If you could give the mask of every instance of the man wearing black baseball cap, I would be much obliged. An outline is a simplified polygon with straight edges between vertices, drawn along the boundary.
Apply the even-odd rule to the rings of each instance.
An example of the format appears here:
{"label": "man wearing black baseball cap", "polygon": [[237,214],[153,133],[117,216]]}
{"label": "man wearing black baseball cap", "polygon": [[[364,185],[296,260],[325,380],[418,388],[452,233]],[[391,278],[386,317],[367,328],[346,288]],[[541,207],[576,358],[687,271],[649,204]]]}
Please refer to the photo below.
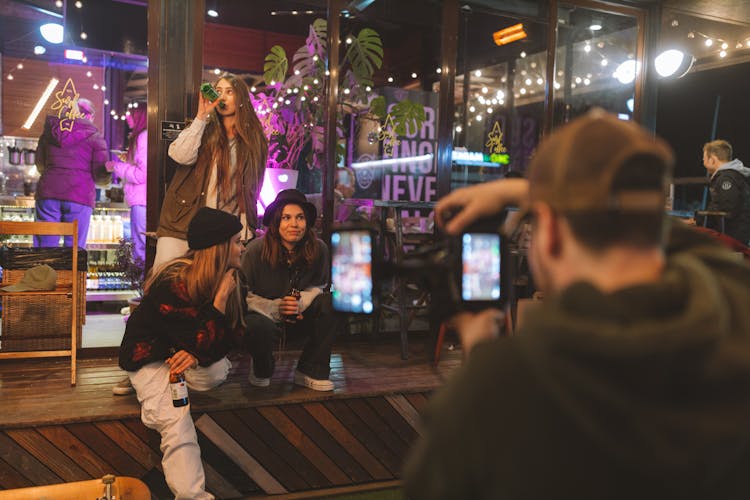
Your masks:
{"label": "man wearing black baseball cap", "polygon": [[331,349],[336,330],[329,286],[330,278],[327,245],[316,237],[314,230],[317,214],[315,206],[307,200],[304,194],[294,188],[280,191],[275,200],[267,207],[262,222],[267,228],[266,233],[248,244],[242,260],[242,269],[245,274],[249,291],[247,301],[250,312],[246,317],[248,347],[253,359],[253,366],[249,374],[249,383],[259,387],[268,386],[275,367],[273,351],[275,340],[285,338],[286,333],[303,335],[306,340],[294,377],[295,384],[317,391],[331,391],[335,387],[329,378]]}
{"label": "man wearing black baseball cap", "polygon": [[[500,311],[458,315],[454,322],[469,358],[427,406],[424,431],[407,464],[404,475],[407,494],[412,499],[472,498],[617,499],[648,498],[750,498],[750,307],[750,268],[714,241],[665,215],[665,198],[673,160],[669,146],[640,127],[596,109],[562,127],[541,144],[524,179],[503,180],[452,192],[437,204],[436,214],[448,233],[457,234],[476,217],[493,214],[509,204],[522,207],[533,217],[529,259],[534,281],[544,293],[544,300],[526,315],[515,336],[498,339]],[[460,210],[449,222],[441,217],[447,208]]]}

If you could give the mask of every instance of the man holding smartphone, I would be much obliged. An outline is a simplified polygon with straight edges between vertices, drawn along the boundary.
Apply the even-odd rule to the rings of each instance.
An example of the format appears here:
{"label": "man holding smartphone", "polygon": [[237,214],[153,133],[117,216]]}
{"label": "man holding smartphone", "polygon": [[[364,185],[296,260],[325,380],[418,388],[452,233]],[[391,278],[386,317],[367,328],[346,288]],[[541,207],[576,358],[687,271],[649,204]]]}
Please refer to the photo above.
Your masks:
{"label": "man holding smartphone", "polygon": [[449,234],[458,234],[472,221],[512,205],[526,209],[533,219],[529,259],[534,280],[546,297],[513,337],[498,338],[498,311],[459,315],[455,322],[465,351],[472,351],[466,362],[428,404],[424,418],[425,429],[406,466],[404,478],[409,499],[473,498],[615,499],[650,498],[750,498],[750,307],[750,268],[718,243],[677,221],[671,223],[664,210],[673,159],[669,146],[638,126],[596,110],[565,125],[542,143],[529,168],[528,179],[509,179],[458,190],[443,198],[435,208],[439,223],[445,210],[461,209],[444,227]]}

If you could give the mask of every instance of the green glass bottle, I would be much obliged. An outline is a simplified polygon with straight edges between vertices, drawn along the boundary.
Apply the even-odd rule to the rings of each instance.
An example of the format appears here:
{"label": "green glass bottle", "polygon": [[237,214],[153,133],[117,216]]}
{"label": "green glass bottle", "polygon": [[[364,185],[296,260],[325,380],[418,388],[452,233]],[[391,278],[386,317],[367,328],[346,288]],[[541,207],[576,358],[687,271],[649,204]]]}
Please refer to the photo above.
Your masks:
{"label": "green glass bottle", "polygon": [[[200,89],[201,94],[208,100],[211,102],[213,102],[221,97],[219,95],[210,83],[206,82],[206,83],[201,84]],[[225,105],[223,101],[219,103],[219,107],[223,109]]]}

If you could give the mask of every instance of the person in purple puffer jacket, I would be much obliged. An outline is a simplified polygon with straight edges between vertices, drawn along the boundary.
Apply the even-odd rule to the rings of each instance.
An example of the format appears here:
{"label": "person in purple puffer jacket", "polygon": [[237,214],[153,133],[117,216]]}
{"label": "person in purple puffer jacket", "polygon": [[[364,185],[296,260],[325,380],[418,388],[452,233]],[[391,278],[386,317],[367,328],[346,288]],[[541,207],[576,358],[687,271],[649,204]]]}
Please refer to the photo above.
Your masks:
{"label": "person in purple puffer jacket", "polygon": [[125,194],[125,200],[130,208],[130,223],[134,257],[144,263],[145,259],[146,208],[147,194],[146,180],[147,176],[147,115],[145,107],[135,107],[126,118],[131,131],[126,155],[122,161],[115,160],[106,162],[107,171],[113,171],[123,182]]}
{"label": "person in purple puffer jacket", "polygon": [[[72,126],[61,126],[61,121],[71,122],[69,118],[62,119],[57,116],[47,116],[44,131],[38,142],[36,160],[36,166],[41,175],[36,189],[36,221],[67,222],[78,221],[78,246],[85,248],[90,219],[95,203],[95,178],[105,172],[105,163],[108,159],[107,143],[92,121],[94,110],[93,104],[88,99],[79,99],[74,107],[81,114],[73,121]],[[35,247],[57,247],[59,240],[59,236],[35,236]],[[65,236],[64,246],[72,247],[72,236]]]}

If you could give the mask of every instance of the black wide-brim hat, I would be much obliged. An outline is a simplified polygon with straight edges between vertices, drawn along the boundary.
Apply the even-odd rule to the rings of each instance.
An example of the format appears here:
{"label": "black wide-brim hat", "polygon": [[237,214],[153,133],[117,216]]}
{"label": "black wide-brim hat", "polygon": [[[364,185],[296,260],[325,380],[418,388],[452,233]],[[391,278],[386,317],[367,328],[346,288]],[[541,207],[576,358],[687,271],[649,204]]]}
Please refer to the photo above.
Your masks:
{"label": "black wide-brim hat", "polygon": [[296,189],[287,189],[279,192],[275,200],[267,206],[263,218],[263,224],[268,227],[272,221],[274,213],[289,204],[295,204],[300,206],[303,210],[307,219],[308,226],[314,225],[317,217],[317,209],[312,203],[308,202],[304,194]]}

